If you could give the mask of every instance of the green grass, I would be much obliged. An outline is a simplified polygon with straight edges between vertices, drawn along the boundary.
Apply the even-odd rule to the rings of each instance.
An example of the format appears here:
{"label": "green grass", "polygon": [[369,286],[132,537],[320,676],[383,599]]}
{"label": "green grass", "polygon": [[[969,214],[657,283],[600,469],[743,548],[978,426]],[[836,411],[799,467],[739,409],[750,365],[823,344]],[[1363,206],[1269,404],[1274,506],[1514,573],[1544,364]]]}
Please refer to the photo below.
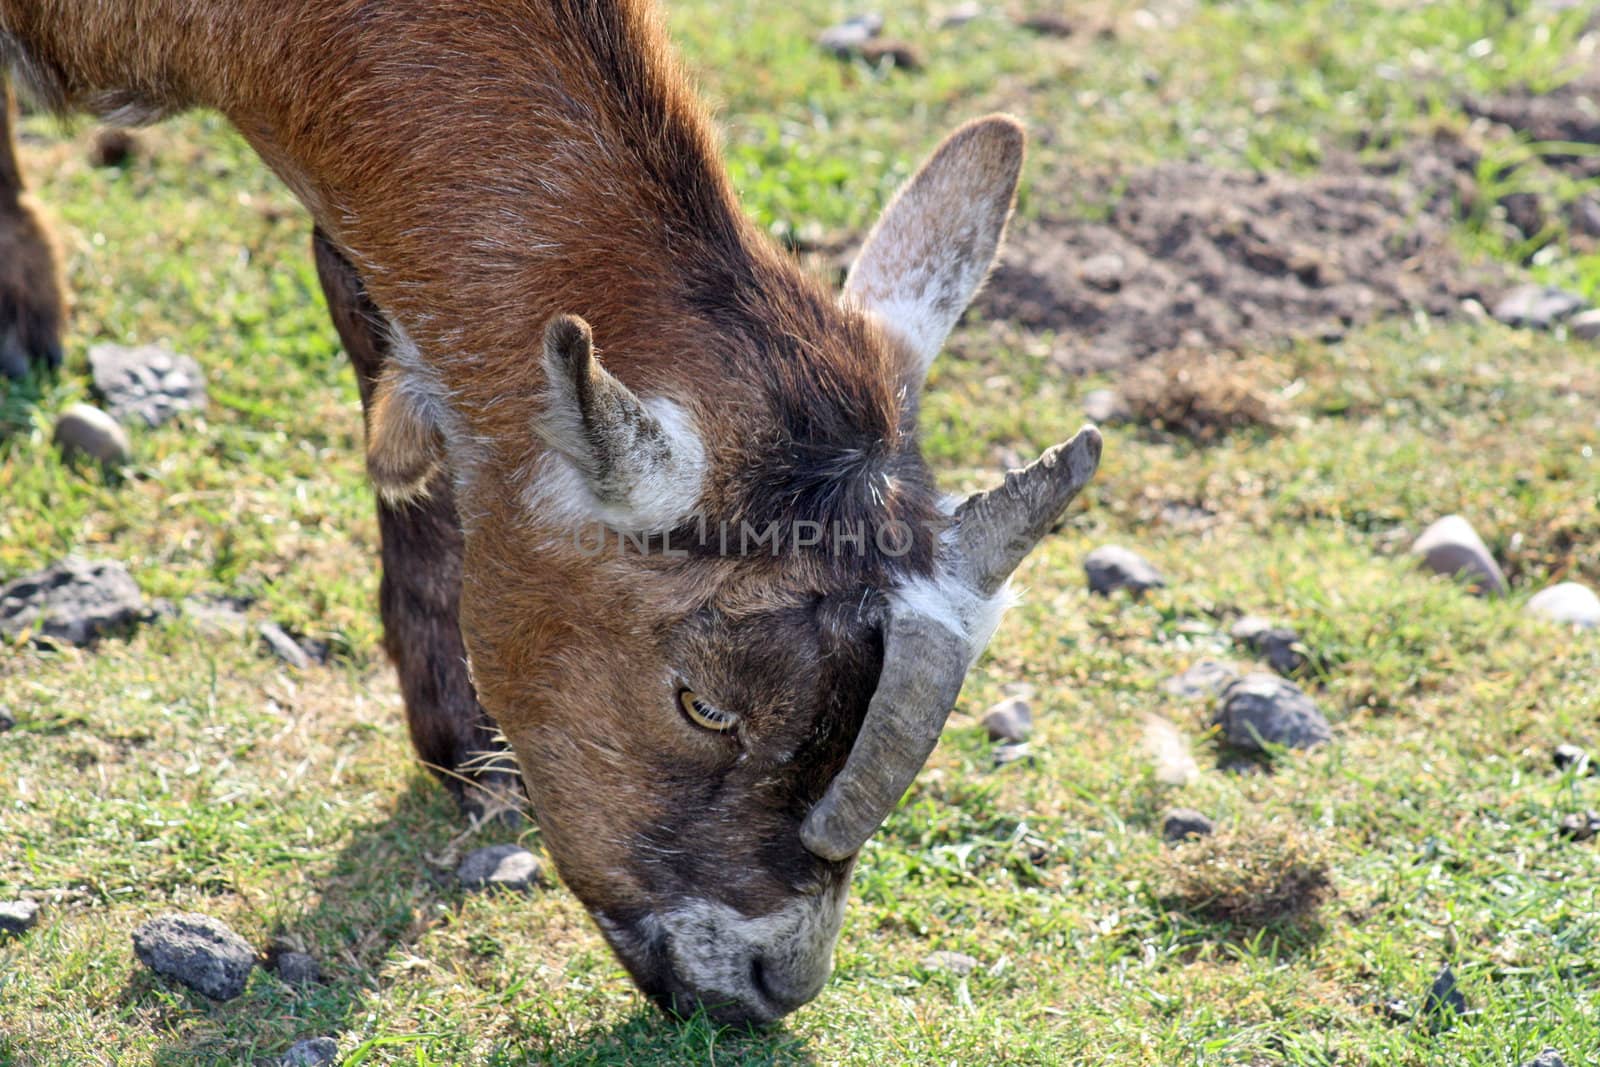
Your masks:
{"label": "green grass", "polygon": [[[1520,1064],[1551,1043],[1573,1064],[1600,1063],[1600,853],[1555,837],[1561,815],[1600,806],[1600,781],[1555,773],[1548,752],[1562,740],[1600,749],[1600,640],[1525,619],[1526,596],[1563,577],[1600,585],[1600,367],[1593,350],[1493,326],[1396,320],[1321,343],[1254,354],[1241,365],[1283,396],[1284,426],[1201,445],[1133,427],[1110,429],[1101,478],[1021,576],[1029,592],[971,678],[944,741],[903,806],[864,854],[831,985],[774,1033],[753,1035],[667,1021],[641,1002],[571,896],[556,887],[527,898],[462,895],[448,873],[459,851],[516,835],[504,829],[470,834],[410,752],[376,617],[376,533],[360,463],[360,410],[307,257],[308,228],[290,197],[216,119],[199,115],[142,135],[147,152],[124,171],[86,165],[89,129],[30,119],[25,163],[60,232],[77,301],[67,374],[0,395],[0,578],[76,551],[124,560],[151,597],[246,594],[252,611],[336,640],[345,653],[303,675],[286,672],[245,637],[211,637],[180,616],[85,652],[0,648],[0,699],[21,721],[0,739],[0,900],[31,890],[51,897],[38,930],[0,943],[0,1065],[263,1063],[300,1038],[334,1034],[351,1064],[677,1063]],[[895,0],[878,6],[929,61],[920,75],[833,62],[808,43],[845,5],[687,0],[673,6],[674,29],[720,111],[731,163],[750,210],[778,234],[860,230],[945,127],[994,107],[1021,113],[1034,133],[1025,215],[1054,177],[1192,155],[1220,165],[1304,169],[1377,135],[1398,144],[1466,125],[1459,95],[1562,81],[1586,15],[1480,3],[1230,2],[1068,7],[1085,32],[1043,41],[992,15],[956,32],[931,29],[932,6]],[[1295,625],[1327,665],[1308,685],[1335,722],[1336,744],[1253,775],[1218,771],[1205,706],[1174,701],[1158,683],[1203,655],[1239,658],[1226,633],[1240,612]],[[935,373],[924,417],[928,451],[953,489],[990,481],[1005,449],[1029,453],[1073,432],[1084,382],[1051,372],[1039,346],[995,348],[980,322]],[[168,341],[206,365],[214,401],[205,416],[134,434],[135,460],[122,478],[61,461],[48,442],[52,414],[86,393],[85,348],[97,340]],[[242,998],[220,1006],[156,980],[133,960],[128,934],[144,917],[177,908],[218,915],[259,946],[291,934],[324,962],[328,984],[297,992],[259,970]],[[1323,907],[1241,926],[1185,896],[1158,827],[1173,804],[1203,808],[1228,829],[1240,863],[1271,871],[1285,839],[1311,850],[1332,881]],[[1412,570],[1403,549],[1424,523],[1453,510],[1470,515],[1514,580],[1510,599],[1487,603]],[[1108,540],[1137,546],[1168,573],[1171,586],[1140,601],[1086,595],[1081,556]],[[996,770],[976,719],[1009,681],[1037,686],[1035,760]],[[1473,1013],[1440,1034],[1377,1010],[1395,997],[1415,1008],[1441,964],[1453,964]],[[1146,715],[1165,716],[1193,742],[1202,773],[1181,789],[1157,783],[1140,745]],[[1600,268],[1558,233],[1536,269],[1585,284]],[[1517,259],[1485,213],[1462,226],[1464,248]],[[981,960],[967,978],[926,970],[922,957],[944,947]],[[1168,505],[1200,509],[1202,524],[1173,525]],[[1557,181],[1530,167],[1492,182]],[[1495,141],[1496,159],[1531,151]]]}

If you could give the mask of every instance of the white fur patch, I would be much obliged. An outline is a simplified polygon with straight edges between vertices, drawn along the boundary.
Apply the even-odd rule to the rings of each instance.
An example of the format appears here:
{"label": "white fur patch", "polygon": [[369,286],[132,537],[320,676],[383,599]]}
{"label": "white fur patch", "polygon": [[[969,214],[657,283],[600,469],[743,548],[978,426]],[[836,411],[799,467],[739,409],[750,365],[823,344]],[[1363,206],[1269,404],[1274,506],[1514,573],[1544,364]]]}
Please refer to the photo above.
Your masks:
{"label": "white fur patch", "polygon": [[648,412],[659,423],[669,443],[666,462],[644,448],[631,456],[632,474],[621,499],[601,499],[576,465],[560,452],[552,449],[535,466],[525,493],[524,505],[544,523],[552,519],[575,526],[592,522],[630,533],[661,533],[672,529],[696,512],[702,492],[708,467],[704,445],[689,413],[679,404],[662,396],[641,401]]}
{"label": "white fur patch", "polygon": [[915,578],[896,588],[891,595],[894,612],[913,613],[931,619],[949,631],[966,638],[969,646],[968,670],[974,664],[987,646],[1005,613],[1017,601],[1008,580],[993,596],[983,597],[956,576],[945,572],[934,578]]}
{"label": "white fur patch", "polygon": [[[833,950],[841,926],[848,889],[848,877],[833,890],[798,899],[771,915],[748,917],[722,903],[700,898],[660,916],[672,967],[680,979],[707,1002],[721,996],[737,1003],[753,1017],[774,1019],[815,996],[831,974]],[[784,1001],[776,1004],[753,985],[752,962],[759,960],[766,987]]]}
{"label": "white fur patch", "polygon": [[481,457],[481,450],[473,446],[462,422],[449,403],[449,391],[434,366],[424,359],[418,347],[404,327],[390,319],[392,343],[389,357],[395,370],[395,388],[415,415],[439,431],[444,440],[451,467],[459,487]]}

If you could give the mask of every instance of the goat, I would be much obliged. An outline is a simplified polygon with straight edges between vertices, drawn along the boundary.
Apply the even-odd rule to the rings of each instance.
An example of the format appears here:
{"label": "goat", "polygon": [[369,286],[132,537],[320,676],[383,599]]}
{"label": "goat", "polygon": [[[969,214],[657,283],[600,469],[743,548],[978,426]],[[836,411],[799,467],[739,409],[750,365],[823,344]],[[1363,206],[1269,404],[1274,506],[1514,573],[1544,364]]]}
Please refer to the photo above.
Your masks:
{"label": "goat", "polygon": [[[471,805],[493,784],[471,761],[504,732],[551,857],[640,988],[664,1008],[729,1022],[774,1020],[813,998],[826,982],[855,858],[916,776],[1007,603],[1007,578],[1096,471],[1102,442],[1091,427],[990,491],[959,502],[942,499],[918,448],[916,421],[927,370],[989,269],[1013,207],[1025,138],[1015,120],[993,115],[955,130],[889,204],[837,296],[783,254],[740,212],[705,113],[680,71],[647,0],[0,0],[0,55],[46,106],[138,124],[196,105],[221,111],[304,204],[315,222],[314,253],[336,326],[359,376],[382,541],[381,610],[417,751]],[[60,361],[61,291],[44,234],[27,210],[10,144],[9,93],[0,201],[0,342],[11,365]]]}

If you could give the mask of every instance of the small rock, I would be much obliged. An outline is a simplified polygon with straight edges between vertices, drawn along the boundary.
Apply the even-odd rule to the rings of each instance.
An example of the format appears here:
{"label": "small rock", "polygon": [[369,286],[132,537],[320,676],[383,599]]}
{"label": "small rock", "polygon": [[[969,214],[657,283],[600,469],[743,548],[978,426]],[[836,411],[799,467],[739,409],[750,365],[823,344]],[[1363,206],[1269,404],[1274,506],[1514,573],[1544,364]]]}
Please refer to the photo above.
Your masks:
{"label": "small rock", "polygon": [[284,983],[294,986],[314,985],[321,981],[322,973],[320,963],[308,954],[295,951],[285,951],[277,954],[272,961],[272,969]]}
{"label": "small rock", "polygon": [[886,60],[893,66],[898,69],[912,72],[922,70],[926,64],[920,52],[909,43],[898,40],[883,39],[868,41],[860,47],[859,53],[866,62],[877,66]]}
{"label": "small rock", "polygon": [[824,30],[816,37],[816,44],[821,48],[841,58],[848,58],[858,53],[867,42],[878,36],[883,27],[883,17],[873,12],[854,16]]}
{"label": "small rock", "polygon": [[328,1037],[319,1037],[296,1042],[280,1060],[281,1067],[323,1067],[337,1062],[339,1055],[337,1041]]}
{"label": "small rock", "polygon": [[120,563],[109,561],[90,561],[72,557],[44,570],[16,580],[0,588],[0,635],[11,639],[28,630],[36,638],[85,647],[110,630],[135,623],[144,617],[144,600],[136,583]]}
{"label": "small rock", "polygon": [[1515,288],[1501,298],[1494,306],[1492,314],[1498,321],[1511,326],[1535,329],[1546,329],[1584,309],[1587,303],[1578,295],[1553,287],[1534,284],[1524,284]]}
{"label": "small rock", "polygon": [[103,168],[123,167],[136,155],[139,145],[137,137],[131,130],[118,127],[108,127],[100,130],[95,134],[89,153],[89,159],[92,166]]}
{"label": "small rock", "polygon": [[1195,838],[1210,836],[1215,833],[1215,826],[1212,820],[1204,814],[1192,809],[1182,808],[1173,810],[1166,815],[1162,825],[1162,835],[1165,842],[1176,843]]}
{"label": "small rock", "polygon": [[1523,1067],[1567,1067],[1559,1054],[1554,1048],[1546,1048],[1537,1056]]}
{"label": "small rock", "polygon": [[1089,391],[1082,399],[1083,414],[1093,422],[1103,425],[1114,425],[1128,422],[1131,418],[1131,410],[1122,395],[1116,389],[1102,388]]}
{"label": "small rock", "polygon": [[1297,749],[1308,749],[1332,741],[1331,728],[1313,700],[1294,683],[1272,674],[1254,673],[1234,681],[1224,692],[1215,722],[1222,727],[1224,738],[1234,748],[1246,751],[1261,751],[1268,744]]}
{"label": "small rock", "polygon": [[1600,308],[1583,311],[1571,318],[1567,324],[1568,336],[1579,340],[1592,341],[1600,340]]}
{"label": "small rock", "polygon": [[962,27],[982,16],[984,12],[982,5],[976,2],[965,2],[957,5],[947,10],[937,19],[935,24],[937,29],[953,29]]}
{"label": "small rock", "polygon": [[209,637],[224,637],[241,638],[248,632],[249,621],[245,611],[250,601],[237,597],[186,597],[181,604],[181,613],[188,618],[201,633]]}
{"label": "small rock", "polygon": [[161,916],[143,923],[133,934],[134,949],[140,961],[157,973],[174,979],[212,999],[223,1001],[234,999],[244,992],[250,973],[256,963],[256,955],[250,945],[220,921],[205,915],[180,913]]}
{"label": "small rock", "polygon": [[271,621],[266,621],[260,624],[258,631],[264,645],[283,662],[297,670],[307,670],[311,665],[311,659],[304,649],[277,624]]}
{"label": "small rock", "polygon": [[1575,231],[1586,236],[1600,236],[1600,199],[1591,194],[1580,198],[1571,206],[1569,223]]}
{"label": "small rock", "polygon": [[1126,264],[1122,256],[1108,252],[1089,257],[1079,266],[1079,277],[1088,286],[1113,294],[1121,289],[1126,272]]}
{"label": "small rock", "polygon": [[1183,698],[1216,697],[1240,676],[1233,667],[1215,660],[1203,659],[1190,666],[1187,670],[1164,681],[1161,687],[1166,692]]}
{"label": "small rock", "polygon": [[542,872],[537,858],[527,850],[515,845],[502,844],[479,849],[467,855],[458,866],[456,873],[462,885],[469,889],[483,889],[497,886],[510,890],[528,892],[537,886]]}
{"label": "small rock", "polygon": [[1001,701],[990,708],[981,721],[991,741],[1024,743],[1030,735],[1033,720],[1030,706],[1025,699],[1013,697]]}
{"label": "small rock", "polygon": [[128,462],[132,454],[131,442],[125,430],[107,413],[89,404],[78,403],[70,406],[57,418],[53,433],[53,441],[65,457],[82,454],[104,465],[117,466]]}
{"label": "small rock", "polygon": [[1576,842],[1586,841],[1600,834],[1600,813],[1588,811],[1569,815],[1561,819],[1558,828],[1559,835]]}
{"label": "small rock", "polygon": [[9,706],[4,705],[0,705],[0,734],[15,728],[17,724],[17,720],[14,713]]}
{"label": "small rock", "polygon": [[1004,683],[1001,689],[1002,694],[1007,697],[1014,697],[1029,702],[1035,698],[1037,691],[1036,687],[1031,683],[1020,681]]}
{"label": "small rock", "polygon": [[1018,20],[1018,25],[1024,29],[1045,36],[1064,38],[1072,36],[1075,31],[1073,24],[1059,14],[1044,13],[1027,16]]}
{"label": "small rock", "polygon": [[1423,1015],[1429,1019],[1430,1028],[1436,1032],[1453,1026],[1457,1017],[1465,1013],[1467,1009],[1466,999],[1459,989],[1452,969],[1447,965],[1440,970],[1428,992],[1423,1008]]}
{"label": "small rock", "polygon": [[1509,589],[1503,573],[1486,546],[1468,521],[1460,515],[1448,515],[1436,521],[1423,532],[1412,546],[1412,554],[1421,558],[1422,565],[1436,574],[1472,579],[1480,595],[1504,595]]}
{"label": "small rock", "polygon": [[1299,636],[1293,629],[1273,625],[1265,619],[1255,616],[1244,616],[1233,626],[1231,633],[1233,639],[1265,658],[1272,669],[1285,676],[1291,676],[1300,672],[1307,662]]}
{"label": "small rock", "polygon": [[181,412],[202,410],[207,402],[203,373],[197,362],[159,345],[129,346],[103,344],[91,347],[89,358],[95,389],[104,398],[111,413],[119,420],[140,418],[150,427],[159,426]]}
{"label": "small rock", "polygon": [[945,950],[939,950],[928,953],[921,961],[921,965],[927,970],[947,972],[963,978],[980,966],[980,961],[974,957],[963,953]]}
{"label": "small rock", "polygon": [[1557,770],[1564,772],[1570,770],[1579,775],[1590,773],[1594,769],[1589,753],[1574,744],[1560,744],[1553,750],[1553,761]]}
{"label": "small rock", "polygon": [[1032,761],[1031,745],[1027,742],[1009,742],[1001,744],[994,750],[993,757],[994,765],[998,768],[1022,761]]}
{"label": "small rock", "polygon": [[0,902],[0,932],[20,934],[29,930],[36,925],[40,907],[37,902],[29,900]]}
{"label": "small rock", "polygon": [[1165,585],[1165,580],[1155,568],[1135,553],[1121,546],[1109,545],[1094,549],[1085,559],[1084,565],[1091,592],[1106,595],[1117,589],[1126,588],[1136,593]]}
{"label": "small rock", "polygon": [[1569,623],[1582,628],[1600,628],[1600,596],[1582,584],[1575,582],[1562,582],[1545,589],[1531,598],[1524,609],[1528,614],[1560,623]]}

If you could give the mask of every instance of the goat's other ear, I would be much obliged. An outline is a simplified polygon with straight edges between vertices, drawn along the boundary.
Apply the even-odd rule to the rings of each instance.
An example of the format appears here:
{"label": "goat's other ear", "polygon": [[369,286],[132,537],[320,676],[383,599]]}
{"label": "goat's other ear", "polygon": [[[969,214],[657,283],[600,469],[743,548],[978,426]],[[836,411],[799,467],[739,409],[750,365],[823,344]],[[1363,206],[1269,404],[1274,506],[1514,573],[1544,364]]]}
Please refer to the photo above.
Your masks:
{"label": "goat's other ear", "polygon": [[376,491],[391,504],[403,503],[425,494],[429,480],[440,465],[444,453],[441,435],[427,413],[427,406],[409,391],[403,373],[390,366],[385,368],[376,385],[368,417],[366,461],[369,477]]}
{"label": "goat's other ear", "polygon": [[948,335],[976,293],[992,265],[1013,206],[1024,153],[1025,134],[1020,124],[1009,116],[995,115],[969,122],[951,134],[894,197],[868,237],[846,280],[842,301],[872,314],[910,347],[913,365],[907,369],[912,388],[919,388]]}

